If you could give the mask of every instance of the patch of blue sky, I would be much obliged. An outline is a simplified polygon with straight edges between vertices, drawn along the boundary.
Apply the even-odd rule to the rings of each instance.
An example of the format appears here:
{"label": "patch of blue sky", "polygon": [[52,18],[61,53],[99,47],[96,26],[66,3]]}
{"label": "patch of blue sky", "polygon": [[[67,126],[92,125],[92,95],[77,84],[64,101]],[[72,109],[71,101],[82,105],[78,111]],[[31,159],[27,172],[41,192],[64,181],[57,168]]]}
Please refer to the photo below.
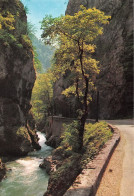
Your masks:
{"label": "patch of blue sky", "polygon": [[52,15],[53,17],[57,17],[65,14],[65,11],[67,6],[68,0],[21,0],[24,5],[28,8],[29,12],[27,15],[28,19],[28,21],[32,23],[35,26],[36,30],[36,35],[39,39],[41,35],[41,29],[40,31],[41,26],[40,22],[42,21],[46,14],[47,15]]}

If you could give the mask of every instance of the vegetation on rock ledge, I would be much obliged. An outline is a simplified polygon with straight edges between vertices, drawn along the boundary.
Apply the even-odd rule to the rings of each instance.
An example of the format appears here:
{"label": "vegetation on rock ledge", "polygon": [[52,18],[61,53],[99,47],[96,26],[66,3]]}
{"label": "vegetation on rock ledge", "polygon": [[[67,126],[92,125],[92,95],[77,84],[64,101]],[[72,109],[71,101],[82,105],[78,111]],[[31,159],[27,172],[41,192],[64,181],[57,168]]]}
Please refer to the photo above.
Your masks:
{"label": "vegetation on rock ledge", "polygon": [[[46,191],[45,196],[47,196],[50,194],[57,196],[62,196],[65,192],[72,184],[75,179],[79,174],[86,166],[87,163],[95,157],[104,146],[107,141],[112,137],[112,132],[107,123],[105,122],[101,122],[93,124],[86,124],[85,128],[84,141],[84,149],[83,154],[80,154],[75,151],[78,147],[78,143],[76,142],[78,139],[77,121],[75,121],[69,125],[66,125],[64,133],[62,137],[62,141],[60,146],[55,150],[54,151],[52,155],[53,164],[56,163],[56,171],[52,172],[50,178],[47,193]],[[72,133],[74,134],[72,137]]]}
{"label": "vegetation on rock ledge", "polygon": [[[26,19],[25,21],[24,18],[24,8],[22,4],[19,0],[14,0],[14,2],[10,1],[12,0],[8,1],[2,0],[0,4],[1,4],[2,9],[0,11],[0,40],[3,46],[7,48],[8,47],[13,47],[15,50],[15,48],[19,51],[24,52],[26,57],[27,52],[26,51],[30,49],[32,49],[32,44],[28,36]],[[24,48],[25,50],[25,51],[23,50]]]}

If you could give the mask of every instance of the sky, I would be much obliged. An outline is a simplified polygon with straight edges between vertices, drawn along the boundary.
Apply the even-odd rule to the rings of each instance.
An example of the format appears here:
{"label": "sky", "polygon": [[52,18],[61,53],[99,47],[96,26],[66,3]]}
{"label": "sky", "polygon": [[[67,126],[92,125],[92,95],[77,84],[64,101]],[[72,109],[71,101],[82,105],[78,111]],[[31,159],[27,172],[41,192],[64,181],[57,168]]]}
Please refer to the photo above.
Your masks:
{"label": "sky", "polygon": [[41,25],[39,22],[43,20],[43,17],[45,17],[45,15],[53,15],[51,16],[55,17],[66,14],[65,13],[65,11],[67,6],[68,0],[21,0],[23,4],[27,7],[28,7],[28,13],[29,11],[28,15],[27,13],[28,21],[35,25],[36,31],[36,35],[39,39],[42,31],[40,29]]}

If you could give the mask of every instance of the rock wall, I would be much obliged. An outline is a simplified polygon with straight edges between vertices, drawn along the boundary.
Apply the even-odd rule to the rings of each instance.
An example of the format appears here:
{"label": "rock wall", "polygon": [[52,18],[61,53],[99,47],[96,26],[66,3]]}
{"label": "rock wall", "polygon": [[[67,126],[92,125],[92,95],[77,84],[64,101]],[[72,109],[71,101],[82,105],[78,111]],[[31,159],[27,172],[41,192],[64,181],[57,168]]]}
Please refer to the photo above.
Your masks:
{"label": "rock wall", "polygon": [[[68,118],[57,116],[50,116],[48,119],[48,126],[44,128],[45,130],[46,136],[46,140],[47,138],[46,144],[54,148],[57,148],[59,145],[61,141],[61,139],[60,138],[63,133],[64,124],[68,125],[69,124],[73,122],[73,121],[77,119],[73,118]],[[93,120],[87,119],[86,122],[89,123],[95,123],[95,121]]]}
{"label": "rock wall", "polygon": [[0,181],[5,177],[6,171],[6,170],[5,166],[2,162],[0,158]]}
{"label": "rock wall", "polygon": [[[32,114],[30,112],[31,107],[30,103],[32,90],[36,77],[35,72],[33,65],[33,55],[31,43],[27,35],[27,20],[23,4],[18,0],[10,0],[6,1],[2,0],[0,2],[0,8],[2,16],[4,17],[8,16],[8,13],[14,17],[13,25],[14,29],[10,31],[3,23],[2,29],[0,29],[0,92],[0,154],[5,155],[25,155],[34,148],[39,149],[38,138],[35,132],[34,128],[34,122],[30,124],[32,118]],[[9,21],[9,26],[11,23]]]}
{"label": "rock wall", "polygon": [[48,119],[49,123],[49,126],[45,129],[46,137],[47,140],[46,144],[55,148],[57,148],[59,145],[61,140],[60,139],[61,136],[63,132],[63,124],[69,124],[74,120],[76,120],[71,118],[66,118],[58,116],[55,116],[51,117],[51,115]]}
{"label": "rock wall", "polygon": [[[100,106],[99,111],[99,117],[102,119],[109,119],[123,117],[129,117],[133,115],[133,54],[133,27],[132,23],[133,17],[133,0],[70,0],[67,7],[66,14],[72,15],[79,10],[81,4],[88,8],[95,7],[103,11],[107,14],[111,16],[110,24],[104,28],[104,34],[98,39],[96,44],[97,48],[95,56],[100,62],[101,67],[101,71],[97,83],[98,89],[100,93],[100,97],[99,102]],[[96,112],[96,94],[93,95],[94,100],[90,107],[90,118],[95,118]]]}

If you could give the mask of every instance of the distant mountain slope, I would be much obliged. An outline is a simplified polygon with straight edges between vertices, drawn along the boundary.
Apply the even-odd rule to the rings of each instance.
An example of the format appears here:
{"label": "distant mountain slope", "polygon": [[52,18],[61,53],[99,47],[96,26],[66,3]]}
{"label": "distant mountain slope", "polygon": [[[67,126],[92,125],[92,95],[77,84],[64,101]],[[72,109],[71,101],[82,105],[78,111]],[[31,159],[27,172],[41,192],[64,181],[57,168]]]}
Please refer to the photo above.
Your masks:
{"label": "distant mountain slope", "polygon": [[51,60],[53,56],[54,52],[54,48],[48,45],[46,45],[39,39],[35,36],[33,36],[32,39],[33,46],[35,47],[38,55],[38,58],[42,64],[43,68],[43,72],[44,72],[49,68],[51,64]]}

